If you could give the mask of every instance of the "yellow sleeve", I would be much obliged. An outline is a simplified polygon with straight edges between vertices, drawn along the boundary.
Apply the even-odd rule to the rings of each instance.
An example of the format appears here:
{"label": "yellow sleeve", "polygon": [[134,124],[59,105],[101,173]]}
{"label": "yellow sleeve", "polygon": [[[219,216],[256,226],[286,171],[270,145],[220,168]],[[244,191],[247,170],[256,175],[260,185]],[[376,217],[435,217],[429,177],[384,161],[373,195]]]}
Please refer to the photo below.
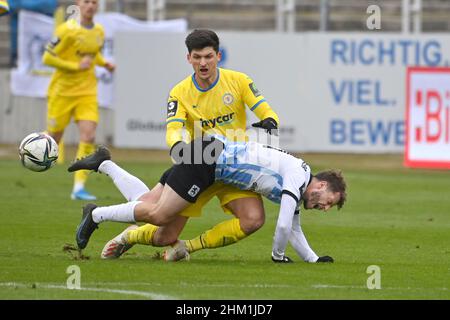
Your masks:
{"label": "yellow sleeve", "polygon": [[44,64],[57,68],[70,71],[79,71],[79,65],[77,62],[69,61],[60,58],[59,54],[64,51],[72,45],[71,37],[67,28],[66,28],[64,24],[57,28],[55,35],[51,41],[47,45],[42,59]]}
{"label": "yellow sleeve", "polygon": [[103,56],[101,52],[103,50],[104,42],[104,32],[103,27],[102,27],[99,25],[101,32],[101,40],[102,44],[98,53],[96,54],[95,59],[95,64],[99,66],[103,67],[105,66],[107,62]]}
{"label": "yellow sleeve", "polygon": [[270,117],[274,119],[279,126],[279,119],[278,115],[274,112],[264,97],[257,88],[251,78],[243,74],[243,78],[241,80],[241,92],[243,99],[244,103],[253,111],[258,118],[262,120]]}
{"label": "yellow sleeve", "polygon": [[95,58],[95,64],[99,66],[103,67],[105,66],[107,62],[101,53],[102,52],[98,52]]}
{"label": "yellow sleeve", "polygon": [[176,96],[171,93],[168,100],[167,109],[167,113],[166,128],[167,126],[166,135],[166,142],[170,149],[176,142],[183,140],[182,130],[185,124],[187,117],[187,113],[181,102],[180,102]]}
{"label": "yellow sleeve", "polygon": [[166,137],[166,142],[170,149],[176,142],[183,140],[182,134],[181,134],[184,124],[180,122],[171,122],[167,124]]}
{"label": "yellow sleeve", "polygon": [[278,126],[280,125],[279,118],[277,114],[273,111],[269,104],[265,101],[263,101],[254,109],[252,110],[259,119],[262,120],[268,118],[272,118],[277,122]]}

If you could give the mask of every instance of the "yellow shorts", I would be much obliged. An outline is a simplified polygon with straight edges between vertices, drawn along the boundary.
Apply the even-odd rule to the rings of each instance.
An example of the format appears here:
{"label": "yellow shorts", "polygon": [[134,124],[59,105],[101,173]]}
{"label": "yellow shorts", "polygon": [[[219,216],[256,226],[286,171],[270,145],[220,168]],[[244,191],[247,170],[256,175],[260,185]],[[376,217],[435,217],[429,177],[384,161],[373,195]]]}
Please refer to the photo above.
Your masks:
{"label": "yellow shorts", "polygon": [[222,208],[225,213],[231,214],[231,211],[225,206],[230,202],[237,199],[244,198],[262,198],[259,194],[253,193],[255,192],[241,190],[235,187],[218,182],[216,182],[211,186],[204,191],[199,197],[196,202],[190,205],[179,214],[186,217],[197,217],[201,216],[203,207],[210,201],[212,197],[216,196],[219,198],[220,204]]}
{"label": "yellow shorts", "polygon": [[75,121],[84,120],[94,121],[94,122],[98,123],[99,117],[97,97],[93,96],[65,97],[66,96],[50,96],[48,99],[47,124],[47,131],[52,132],[59,132],[64,131],[73,116]]}

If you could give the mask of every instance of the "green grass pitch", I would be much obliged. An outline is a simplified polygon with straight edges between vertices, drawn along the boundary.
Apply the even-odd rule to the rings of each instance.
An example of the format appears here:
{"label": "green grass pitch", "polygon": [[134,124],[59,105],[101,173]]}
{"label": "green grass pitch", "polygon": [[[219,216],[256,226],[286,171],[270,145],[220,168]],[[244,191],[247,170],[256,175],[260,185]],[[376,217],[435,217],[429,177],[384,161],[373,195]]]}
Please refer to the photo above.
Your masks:
{"label": "green grass pitch", "polygon": [[[193,254],[190,261],[166,263],[153,257],[163,249],[137,245],[119,260],[103,261],[98,255],[106,242],[126,227],[123,223],[105,223],[94,233],[84,254],[91,257],[87,260],[78,260],[63,250],[64,244],[75,244],[75,231],[80,219],[83,202],[69,200],[72,178],[66,171],[67,165],[59,165],[44,173],[35,173],[22,168],[18,160],[7,156],[0,160],[0,242],[0,299],[290,299],[450,299],[450,171],[403,169],[399,155],[366,156],[362,155],[303,155],[314,171],[331,168],[341,168],[348,183],[348,201],[341,211],[334,209],[325,214],[318,211],[304,211],[301,217],[303,230],[312,248],[320,255],[331,255],[335,260],[334,264],[306,264],[289,248],[287,253],[296,263],[285,265],[275,264],[270,260],[271,245],[278,207],[265,200],[266,222],[262,229],[237,244],[217,249],[200,251]],[[155,158],[150,152],[113,151],[118,163],[152,187],[158,180],[159,176],[169,163]],[[217,201],[213,200],[205,209],[202,217],[190,220],[182,234],[182,238],[193,237],[230,216],[221,212]],[[99,197],[98,205],[116,204],[125,201],[107,176],[94,173],[90,177],[88,188]],[[66,285],[69,275],[66,270],[73,265],[80,267],[81,290],[69,290]],[[380,268],[380,289],[368,289],[368,267],[374,265]]]}

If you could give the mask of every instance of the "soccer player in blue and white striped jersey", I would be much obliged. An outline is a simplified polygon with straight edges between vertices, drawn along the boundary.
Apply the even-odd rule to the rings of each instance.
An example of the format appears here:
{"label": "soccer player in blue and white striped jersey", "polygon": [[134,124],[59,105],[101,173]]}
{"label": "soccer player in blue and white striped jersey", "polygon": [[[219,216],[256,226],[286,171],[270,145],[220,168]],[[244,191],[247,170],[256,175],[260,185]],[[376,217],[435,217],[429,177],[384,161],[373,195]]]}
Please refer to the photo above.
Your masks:
{"label": "soccer player in blue and white striped jersey", "polygon": [[[254,142],[240,143],[224,141],[224,148],[216,162],[215,177],[217,181],[232,185],[244,190],[251,190],[264,196],[268,199],[281,205],[274,237],[272,256],[273,261],[289,262],[289,258],[284,255],[288,240],[302,259],[308,262],[316,262],[319,258],[309,246],[300,227],[299,214],[299,206],[302,201],[305,209],[317,209],[326,211],[337,203],[339,209],[345,200],[345,184],[341,176],[335,172],[322,173],[327,179],[320,180],[312,175],[309,165],[301,159],[295,157],[283,150]],[[325,180],[331,180],[339,186],[331,187],[331,192],[327,192],[329,182]]]}

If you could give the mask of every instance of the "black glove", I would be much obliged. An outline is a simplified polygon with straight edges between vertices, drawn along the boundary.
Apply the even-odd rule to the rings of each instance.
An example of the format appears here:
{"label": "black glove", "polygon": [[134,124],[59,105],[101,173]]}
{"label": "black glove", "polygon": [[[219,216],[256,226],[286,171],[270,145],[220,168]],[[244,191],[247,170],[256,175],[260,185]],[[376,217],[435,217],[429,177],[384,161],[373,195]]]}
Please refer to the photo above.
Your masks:
{"label": "black glove", "polygon": [[275,130],[279,128],[278,127],[277,123],[274,119],[269,117],[258,122],[252,124],[252,126],[258,128],[262,128],[266,130],[268,132],[266,133],[272,134],[271,130]]}
{"label": "black glove", "polygon": [[279,259],[275,259],[272,255],[272,261],[276,263],[293,263],[293,260],[286,256],[282,256],[284,257],[280,260]]}
{"label": "black glove", "polygon": [[328,256],[322,256],[317,259],[316,263],[321,263],[319,262],[326,263],[333,263],[334,261],[334,259],[332,257]]}
{"label": "black glove", "polygon": [[183,160],[183,149],[188,145],[185,142],[180,140],[181,141],[176,142],[171,148],[169,152],[170,156],[175,164],[180,164]]}

